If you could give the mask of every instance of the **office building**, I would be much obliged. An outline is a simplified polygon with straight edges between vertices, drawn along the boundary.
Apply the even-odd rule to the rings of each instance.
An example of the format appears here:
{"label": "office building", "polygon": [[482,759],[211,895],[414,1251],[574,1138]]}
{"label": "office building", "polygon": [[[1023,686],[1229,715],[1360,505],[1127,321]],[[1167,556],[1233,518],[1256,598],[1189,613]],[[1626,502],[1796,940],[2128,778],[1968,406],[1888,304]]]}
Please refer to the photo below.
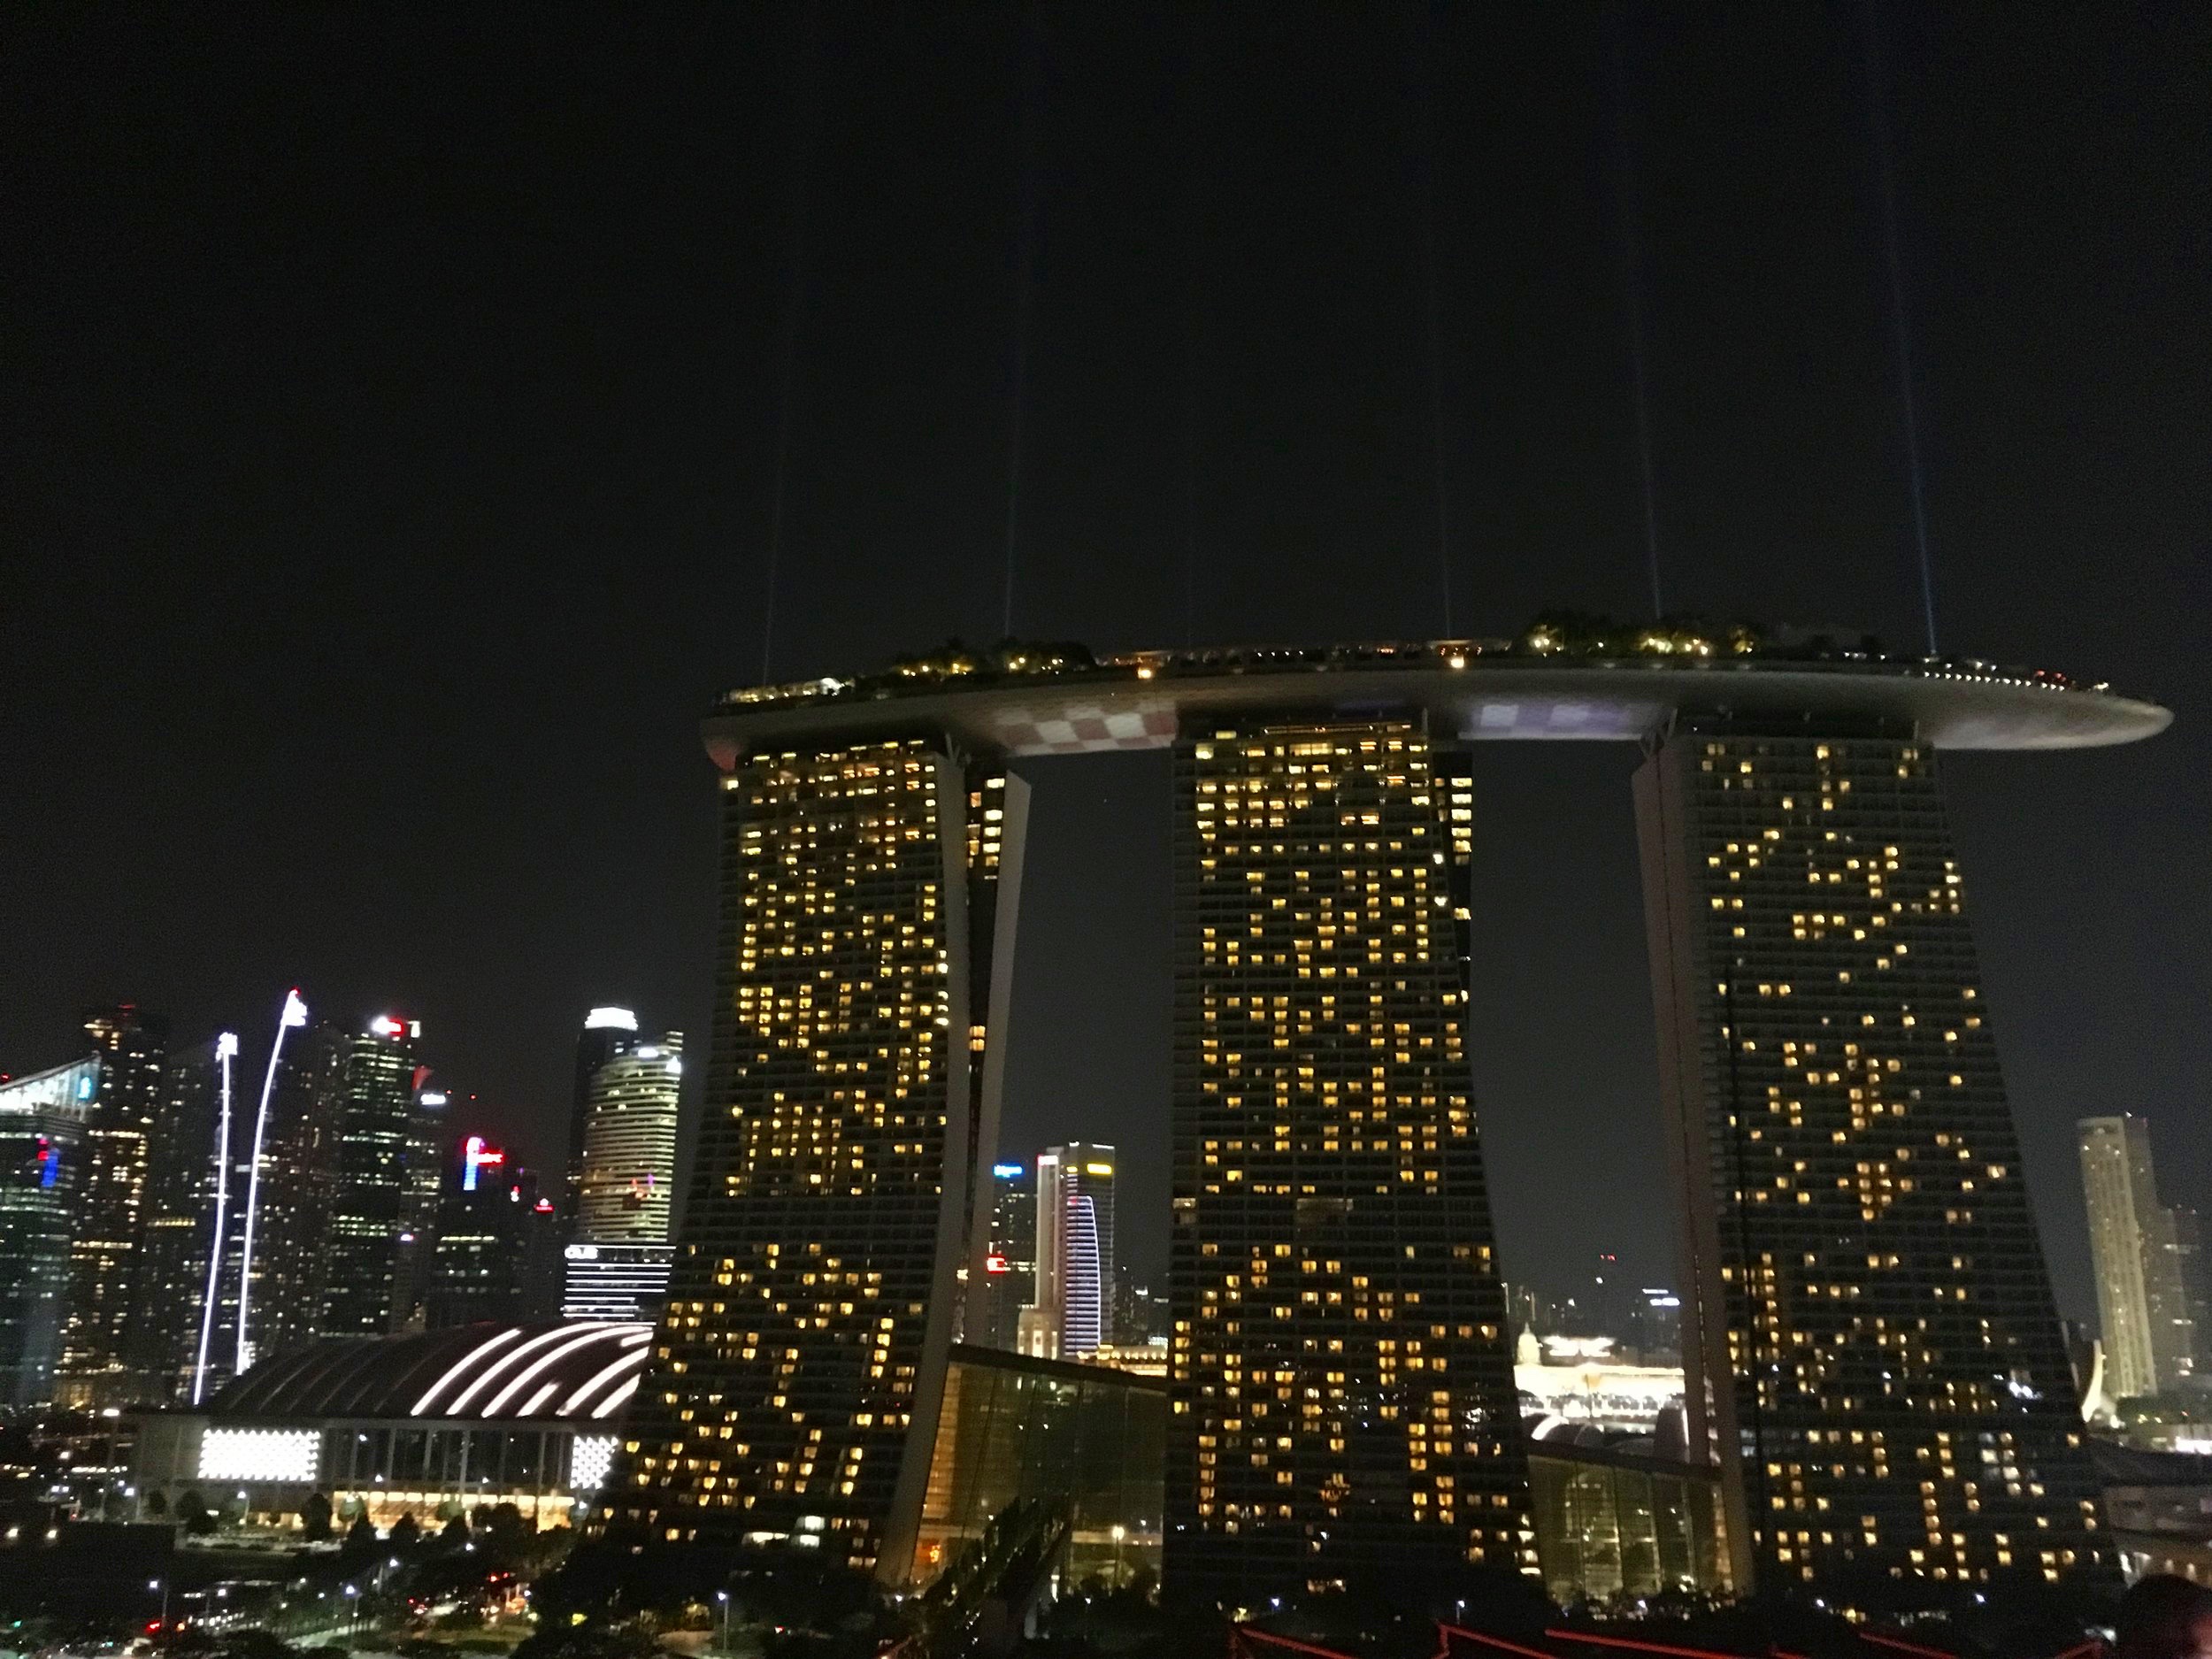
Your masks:
{"label": "office building", "polygon": [[453,1176],[452,1095],[427,1068],[418,1066],[411,1078],[401,1225],[396,1258],[394,1303],[389,1326],[394,1332],[424,1329],[426,1304],[436,1267],[437,1233],[444,1194]]}
{"label": "office building", "polygon": [[189,1394],[207,1286],[209,1254],[215,1247],[216,1148],[223,1065],[215,1039],[168,1056],[150,1141],[133,1336],[138,1346],[134,1369],[147,1380],[142,1398],[160,1402]]}
{"label": "office building", "polygon": [[1683,1198],[1687,1402],[1693,1459],[1717,1452],[1727,1477],[1738,1582],[1834,1587],[1890,1576],[1977,1586],[2114,1571],[1979,979],[1962,882],[1930,745],[1916,730],[1713,717],[1678,718],[1635,778],[1665,1105]]}
{"label": "office building", "polygon": [[992,1219],[981,1288],[980,1318],[965,1338],[974,1345],[1011,1351],[1019,1346],[1022,1311],[1033,1304],[1036,1286],[1037,1211],[1035,1177],[1029,1164],[1002,1160],[994,1164]]}
{"label": "office building", "polygon": [[358,1031],[339,1038],[334,1118],[335,1143],[317,1333],[327,1336],[373,1335],[389,1332],[403,1311],[403,1241],[419,1202],[408,1179],[415,1135],[416,1045],[420,1023],[380,1014]]}
{"label": "office building", "polygon": [[312,1023],[296,992],[288,997],[269,1057],[241,1066],[234,1087],[229,1220],[217,1293],[207,1388],[251,1364],[256,1356],[290,1348],[321,1332],[326,1289],[338,1266],[329,1250],[355,1036],[335,1022]]}
{"label": "office building", "polygon": [[134,1363],[141,1356],[131,1320],[137,1292],[149,1152],[161,1097],[166,1024],[125,1004],[88,1015],[83,1031],[100,1072],[87,1129],[85,1179],[72,1231],[72,1280],[56,1387],[57,1402],[80,1408],[121,1404],[141,1394],[147,1382]]}
{"label": "office building", "polygon": [[505,1150],[473,1135],[465,1138],[449,1165],[434,1223],[423,1298],[423,1325],[432,1331],[483,1321],[515,1321],[544,1317],[544,1268],[559,1233],[557,1206],[540,1194],[538,1178],[526,1169],[510,1165]]}
{"label": "office building", "polygon": [[2159,1204],[2147,1122],[2138,1116],[2088,1118],[2078,1123],[2079,1153],[2101,1333],[2107,1361],[2106,1391],[2116,1400],[2152,1395],[2177,1387],[2193,1369],[2197,1341],[2192,1293],[2196,1284],[2197,1225],[2193,1212],[2178,1215]]}
{"label": "office building", "polygon": [[[913,1549],[964,1265],[979,1279],[993,1191],[980,1148],[997,1141],[988,1034],[1004,1003],[977,975],[973,907],[1015,854],[1019,817],[1006,780],[965,769],[944,749],[911,739],[837,748],[780,749],[734,758],[725,779],[724,878],[714,1058],[669,1301],[657,1333],[654,1386],[641,1393],[628,1425],[634,1462],[611,1496],[604,1524],[611,1535],[675,1544],[732,1547],[743,1536],[814,1535],[825,1558],[902,1571]],[[995,901],[995,931],[1011,926],[1012,906]]]}
{"label": "office building", "polygon": [[568,1318],[655,1318],[665,1300],[673,1251],[670,1242],[670,1210],[680,1117],[682,1033],[672,1031],[652,1041],[639,1039],[633,1022],[619,1032],[625,1045],[595,1066],[589,1081],[572,1239],[564,1252],[561,1310]]}
{"label": "office building", "polygon": [[1417,720],[1312,723],[1256,717],[1209,720],[1175,748],[1172,1377],[1166,1562],[1171,1582],[1235,1602],[1465,1563],[1532,1571],[1536,1563],[1511,1358],[1465,1048],[1471,793]]}
{"label": "office building", "polygon": [[672,1031],[656,1041],[641,1041],[603,1063],[594,1071],[580,1163],[577,1236],[580,1241],[607,1242],[628,1240],[665,1243],[670,1236],[670,1208],[678,1135],[683,1038]]}
{"label": "office building", "polygon": [[1115,1245],[1115,1150],[1110,1146],[1079,1142],[1048,1148],[1036,1161],[1035,1302],[1044,1357],[1075,1359],[1115,1339],[1112,1318],[1116,1304]]}
{"label": "office building", "polygon": [[588,1010],[579,1035],[575,1060],[565,1185],[558,1201],[565,1222],[573,1226],[580,1194],[593,1079],[608,1061],[632,1049],[638,1041],[638,1019],[634,1010],[618,1006],[601,1006]]}
{"label": "office building", "polygon": [[73,1233],[88,1171],[89,1135],[103,1069],[97,1056],[88,1056],[0,1084],[0,1406],[21,1409],[39,1409],[52,1402],[71,1293]]}

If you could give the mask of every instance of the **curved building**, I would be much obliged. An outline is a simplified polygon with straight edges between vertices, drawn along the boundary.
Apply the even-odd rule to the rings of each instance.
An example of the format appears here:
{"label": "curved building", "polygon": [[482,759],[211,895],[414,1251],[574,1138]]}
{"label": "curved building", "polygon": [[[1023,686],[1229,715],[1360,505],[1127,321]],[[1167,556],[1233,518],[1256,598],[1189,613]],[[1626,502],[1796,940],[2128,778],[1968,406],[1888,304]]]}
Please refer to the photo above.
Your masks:
{"label": "curved building", "polygon": [[1666,1109],[1683,1219],[1689,1453],[1719,1471],[1732,1580],[1836,1594],[1882,1578],[1976,1585],[2112,1571],[1997,1064],[1935,766],[1943,748],[2074,748],[2131,741],[2163,728],[2164,710],[2049,674],[1729,635],[1539,626],[1519,641],[1141,653],[1097,662],[1076,648],[1009,647],[985,661],[953,649],[877,675],[733,692],[705,722],[726,803],[717,1015],[703,1125],[672,1287],[602,1524],[630,1541],[713,1548],[787,1535],[896,1579],[912,1560],[964,1286],[983,1280],[1026,795],[1010,757],[1134,749],[1173,751],[1172,1322],[1164,1569],[1171,1593],[1225,1601],[1479,1566],[1539,1571],[1529,1482],[1466,1050],[1475,795],[1465,755],[1473,741],[1610,738],[1643,746],[1636,787]]}
{"label": "curved building", "polygon": [[227,1506],[248,1522],[289,1526],[311,1493],[322,1492],[342,1514],[365,1513],[381,1529],[405,1514],[429,1526],[453,1507],[511,1502],[540,1524],[566,1523],[573,1502],[598,1490],[615,1452],[621,1413],[636,1393],[652,1327],[642,1324],[559,1320],[469,1325],[425,1334],[321,1340],[276,1354],[227,1385],[202,1409],[150,1413],[141,1418],[133,1483],[170,1513],[191,1491],[213,1502],[238,1494]]}

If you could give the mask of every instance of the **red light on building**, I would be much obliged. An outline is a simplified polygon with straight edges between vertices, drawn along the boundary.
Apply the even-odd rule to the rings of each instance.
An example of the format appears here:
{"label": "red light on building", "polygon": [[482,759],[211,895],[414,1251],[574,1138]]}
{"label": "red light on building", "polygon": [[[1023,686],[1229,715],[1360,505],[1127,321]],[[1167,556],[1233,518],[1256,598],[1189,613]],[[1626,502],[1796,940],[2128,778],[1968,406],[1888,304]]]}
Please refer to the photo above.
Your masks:
{"label": "red light on building", "polygon": [[986,1267],[988,1273],[1003,1274],[1010,1271],[1008,1259],[1004,1256],[994,1254],[987,1256]]}

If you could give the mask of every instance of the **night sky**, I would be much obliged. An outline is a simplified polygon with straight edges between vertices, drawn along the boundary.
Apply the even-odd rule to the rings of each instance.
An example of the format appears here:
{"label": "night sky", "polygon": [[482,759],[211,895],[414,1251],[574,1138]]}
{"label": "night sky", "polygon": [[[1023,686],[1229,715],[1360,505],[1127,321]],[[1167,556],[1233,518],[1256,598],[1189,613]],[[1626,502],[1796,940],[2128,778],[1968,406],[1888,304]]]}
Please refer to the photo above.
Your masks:
{"label": "night sky", "polygon": [[[1640,615],[1648,605],[1627,297],[1644,313],[1656,521],[1669,607],[1919,635],[1920,603],[1862,9],[930,8],[13,8],[0,27],[5,195],[0,690],[0,1068],[63,1058],[81,1006],[126,997],[170,1014],[182,1040],[238,1024],[252,1054],[291,983],[323,1014],[414,1013],[430,1057],[532,1161],[557,1156],[577,1019],[603,1000],[705,1036],[718,801],[696,724],[715,692],[760,677],[780,448],[786,452],[772,673],[859,670],[945,639],[1000,633],[1015,408],[1020,408],[1014,630],[1098,647],[1441,634],[1437,425],[1455,628],[1508,634],[1547,604]],[[1947,649],[2108,680],[2173,706],[2176,729],[2137,749],[1957,757],[1947,772],[1993,1010],[2064,1310],[2092,1310],[2070,1125],[2086,1112],[2148,1113],[2171,1197],[2212,1206],[2212,699],[2207,693],[2212,14],[2198,7],[1883,7],[1878,17],[1939,627]],[[1601,1247],[1652,1283],[1671,1271],[1625,747],[1495,744],[1483,749],[1475,1060],[1508,1274],[1566,1285]],[[1011,1066],[1010,1151],[1081,1135],[1125,1148],[1124,1240],[1139,1276],[1158,1271],[1165,1237],[1167,772],[1164,755],[1040,763]]]}

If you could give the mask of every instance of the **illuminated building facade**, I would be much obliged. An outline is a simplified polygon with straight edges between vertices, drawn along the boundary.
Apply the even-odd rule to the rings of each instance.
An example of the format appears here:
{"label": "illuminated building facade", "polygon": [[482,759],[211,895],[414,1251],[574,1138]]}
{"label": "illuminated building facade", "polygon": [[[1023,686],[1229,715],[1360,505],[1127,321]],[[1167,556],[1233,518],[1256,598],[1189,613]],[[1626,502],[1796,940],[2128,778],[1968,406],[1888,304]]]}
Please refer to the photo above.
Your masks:
{"label": "illuminated building facade", "polygon": [[168,1057],[151,1141],[139,1259],[138,1306],[132,1323],[139,1356],[134,1368],[147,1381],[141,1399],[168,1400],[188,1389],[200,1329],[210,1249],[214,1246],[215,1149],[219,1086],[216,1045],[213,1040]]}
{"label": "illuminated building facade", "polygon": [[2194,1370],[2197,1338],[2195,1323],[2196,1233],[2194,1215],[2168,1210],[2159,1202],[2147,1122],[2139,1117],[2124,1115],[2083,1119],[2078,1125],[2081,1167],[2108,1392],[2115,1400],[2145,1396],[2172,1389]]}
{"label": "illuminated building facade", "polygon": [[1116,1304],[1115,1241],[1115,1148],[1080,1142],[1048,1148],[1036,1162],[1035,1305],[1045,1357],[1075,1359],[1116,1339],[1111,1319]]}
{"label": "illuminated building facade", "polygon": [[86,1174],[89,1125],[101,1079],[98,1059],[88,1057],[0,1083],[0,1406],[36,1409],[52,1402],[71,1286],[71,1235]]}
{"label": "illuminated building facade", "polygon": [[626,1240],[666,1243],[670,1236],[670,1204],[676,1156],[683,1038],[680,1032],[671,1032],[655,1041],[639,1042],[594,1069],[580,1164],[577,1238],[583,1241],[603,1243]]}
{"label": "illuminated building facade", "polygon": [[550,1312],[545,1283],[560,1231],[557,1206],[540,1194],[537,1176],[510,1163],[504,1150],[472,1135],[464,1140],[449,1165],[439,1202],[423,1304],[425,1329],[437,1330],[479,1322],[542,1317]]}
{"label": "illuminated building facade", "polygon": [[119,1404],[141,1393],[147,1383],[134,1363],[143,1356],[131,1322],[138,1286],[150,1149],[162,1097],[166,1025],[125,1005],[88,1015],[83,1028],[100,1074],[87,1130],[86,1165],[71,1242],[72,1281],[56,1388],[57,1402],[79,1408]]}
{"label": "illuminated building facade", "polygon": [[666,1241],[631,1241],[603,1243],[572,1242],[564,1247],[561,1270],[560,1311],[563,1317],[588,1320],[657,1318],[666,1301],[675,1247]]}
{"label": "illuminated building facade", "polygon": [[415,1209],[408,1176],[413,1141],[419,1023],[380,1015],[363,1030],[339,1038],[333,1123],[335,1139],[323,1279],[315,1333],[329,1336],[372,1335],[388,1332],[403,1311],[403,1240]]}
{"label": "illuminated building facade", "polygon": [[573,1226],[579,1203],[590,1109],[592,1082],[601,1067],[638,1043],[638,1020],[634,1010],[617,1006],[600,1006],[588,1010],[579,1035],[576,1053],[565,1182],[558,1202],[565,1224]]}
{"label": "illuminated building facade", "polygon": [[825,1556],[899,1573],[912,1550],[964,1268],[982,1269],[991,1192],[981,1149],[996,1139],[987,1031],[1004,1006],[999,986],[975,961],[979,907],[992,905],[994,946],[1012,926],[994,889],[1017,849],[1006,781],[922,739],[751,755],[735,758],[726,776],[716,1040],[685,1223],[650,1375],[629,1418],[625,1469],[601,1522],[612,1535],[672,1544],[734,1545],[749,1536],[818,1536]]}
{"label": "illuminated building facade", "polygon": [[1655,745],[1635,780],[1671,1146],[1685,1190],[1686,1363],[1691,1449],[1717,1451],[1739,1513],[1727,1526],[1763,1587],[1835,1586],[1892,1576],[1969,1584],[2109,1571],[2113,1563],[2024,1183],[1931,747],[1916,734],[1875,725],[1821,737],[1798,721],[1684,717]]}
{"label": "illuminated building facade", "polygon": [[992,1218],[982,1284],[982,1302],[979,1329],[972,1325],[967,1340],[979,1345],[1008,1351],[1018,1348],[1022,1311],[1033,1304],[1036,1292],[1037,1200],[1035,1179],[1031,1165],[1003,1160],[994,1164]]}
{"label": "illuminated building facade", "polygon": [[1175,747],[1173,1209],[1171,1260],[1172,1414],[1167,1479],[1166,1575],[1172,1585],[1235,1602],[1464,1563],[1533,1571],[1528,1480],[1465,1047],[1471,794],[1417,720],[1202,719]]}

